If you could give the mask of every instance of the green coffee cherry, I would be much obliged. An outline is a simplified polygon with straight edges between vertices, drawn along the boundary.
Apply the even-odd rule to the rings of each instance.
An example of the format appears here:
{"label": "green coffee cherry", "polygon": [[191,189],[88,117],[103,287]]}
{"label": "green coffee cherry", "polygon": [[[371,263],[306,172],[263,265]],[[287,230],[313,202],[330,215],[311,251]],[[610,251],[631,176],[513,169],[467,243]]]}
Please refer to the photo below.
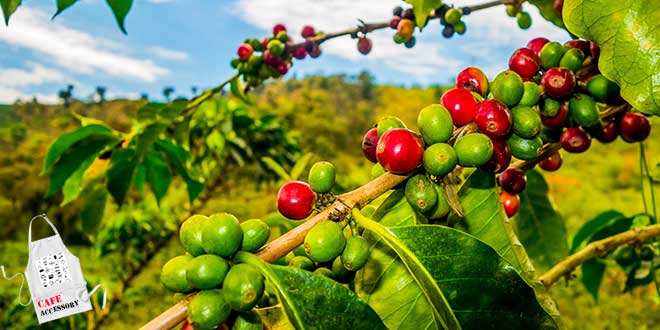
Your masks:
{"label": "green coffee cherry", "polygon": [[168,289],[174,292],[182,293],[186,293],[192,290],[193,288],[188,282],[186,276],[186,270],[188,263],[194,258],[190,255],[186,254],[186,255],[177,256],[168,261],[163,267],[161,272],[160,279],[163,285]]}
{"label": "green coffee cherry", "polygon": [[524,138],[529,139],[537,137],[540,133],[543,126],[539,114],[535,110],[530,107],[526,106],[517,106],[511,109],[513,121],[513,132],[517,135]]}
{"label": "green coffee cherry", "polygon": [[369,244],[364,238],[357,236],[350,236],[347,241],[345,248],[341,255],[341,260],[345,268],[351,271],[356,271],[362,268],[366,263],[368,259],[369,255]]}
{"label": "green coffee cherry", "polygon": [[541,107],[541,112],[544,116],[549,117],[553,117],[557,115],[560,111],[561,107],[561,102],[554,99],[548,98],[547,98],[543,100],[543,103]]}
{"label": "green coffee cherry", "polygon": [[268,240],[270,233],[270,229],[267,223],[259,219],[252,219],[242,222],[240,225],[243,232],[243,237],[240,249],[244,251],[252,252],[257,250],[263,246]]}
{"label": "green coffee cherry", "polygon": [[511,108],[520,102],[524,92],[524,86],[522,78],[515,72],[511,70],[506,70],[497,75],[491,86],[491,90],[495,98]]}
{"label": "green coffee cherry", "polygon": [[540,63],[543,68],[547,70],[548,69],[559,66],[560,61],[564,54],[567,50],[565,46],[557,42],[549,42],[542,47],[540,54]]}
{"label": "green coffee cherry", "polygon": [[334,279],[334,273],[329,269],[325,267],[321,267],[319,268],[315,269],[313,273],[317,275],[323,276],[332,279]]}
{"label": "green coffee cherry", "polygon": [[451,145],[444,143],[437,143],[430,146],[424,151],[423,160],[424,167],[429,174],[436,176],[443,176],[451,172],[455,167],[458,162],[455,150]]}
{"label": "green coffee cherry", "polygon": [[571,48],[565,52],[560,61],[559,66],[566,68],[574,72],[578,71],[582,66],[584,59],[584,53],[579,49],[575,48]]}
{"label": "green coffee cherry", "polygon": [[310,271],[313,271],[316,267],[313,261],[307,257],[305,256],[295,256],[289,261],[288,266],[296,268],[299,268]]}
{"label": "green coffee cherry", "polygon": [[197,256],[205,253],[202,243],[202,236],[203,226],[208,218],[202,215],[193,215],[182,223],[179,233],[180,242],[186,251],[193,256]]}
{"label": "green coffee cherry", "polygon": [[211,290],[205,290],[200,292],[192,298],[188,307],[188,318],[195,329],[206,330],[214,329],[225,321],[229,317],[231,310],[225,299],[225,297],[222,291],[218,289]]}
{"label": "green coffee cherry", "polygon": [[458,161],[458,164],[464,167],[477,167],[486,163],[492,155],[493,151],[493,145],[491,139],[486,135],[479,133],[472,133],[461,137],[455,142],[454,147]]}
{"label": "green coffee cherry", "polygon": [[509,17],[516,17],[517,12],[518,14],[518,9],[513,5],[507,5],[506,8],[506,12]]}
{"label": "green coffee cherry", "polygon": [[288,35],[286,31],[279,31],[275,37],[277,40],[284,44],[286,44],[288,40]]}
{"label": "green coffee cherry", "polygon": [[278,57],[281,56],[284,51],[284,44],[279,40],[275,39],[268,42],[268,49],[269,53],[273,55]]}
{"label": "green coffee cherry", "polygon": [[240,63],[241,63],[240,59],[236,58],[233,58],[230,62],[231,67],[235,69],[237,69]]}
{"label": "green coffee cherry", "polygon": [[464,22],[462,21],[458,21],[454,26],[454,30],[456,34],[463,35],[466,31],[466,26]]}
{"label": "green coffee cherry", "polygon": [[530,14],[526,12],[522,11],[516,14],[516,18],[518,26],[522,29],[527,29],[531,26],[532,22]]}
{"label": "green coffee cherry", "polygon": [[236,217],[228,213],[219,213],[211,216],[203,223],[202,241],[204,250],[208,253],[224,257],[228,257],[238,250],[242,240],[243,234],[239,221]]}
{"label": "green coffee cherry", "polygon": [[393,116],[385,116],[378,121],[377,127],[378,135],[379,137],[387,131],[394,128],[406,128],[405,124],[402,120],[397,117]]}
{"label": "green coffee cherry", "polygon": [[531,160],[536,159],[540,152],[541,147],[543,146],[543,142],[539,136],[533,139],[526,139],[516,135],[517,134],[513,134],[507,141],[509,145],[512,155],[517,158],[523,160]]}
{"label": "green coffee cherry", "polygon": [[541,95],[541,91],[540,86],[533,82],[528,81],[523,83],[523,90],[524,88],[523,94],[519,102],[519,105],[527,106],[531,107],[535,106],[538,102]]}
{"label": "green coffee cherry", "polygon": [[345,240],[342,229],[337,223],[330,221],[324,221],[313,227],[307,234],[304,240],[304,247],[307,254],[314,262],[321,263],[331,261],[341,253],[344,248]]}
{"label": "green coffee cherry", "polygon": [[449,141],[453,133],[453,127],[454,129],[452,118],[448,110],[443,106],[439,104],[433,104],[422,109],[419,113],[417,119],[417,124],[421,135],[424,141],[428,145]]}
{"label": "green coffee cherry", "polygon": [[460,20],[462,16],[462,12],[458,9],[454,8],[451,8],[446,11],[444,16],[445,20],[448,24],[453,25],[457,24]]}
{"label": "green coffee cherry", "polygon": [[449,213],[450,209],[443,189],[441,185],[434,184],[434,188],[435,188],[437,193],[438,199],[434,208],[427,214],[425,214],[428,218],[433,220],[445,217]]}
{"label": "green coffee cherry", "polygon": [[333,274],[333,278],[337,280],[338,282],[342,283],[346,283],[350,281],[352,276],[351,272],[343,265],[340,257],[336,257],[333,261],[331,268]]}
{"label": "green coffee cherry", "polygon": [[406,38],[397,32],[393,36],[393,41],[397,44],[401,44],[406,42],[407,41]]}
{"label": "green coffee cherry", "polygon": [[587,83],[587,89],[589,94],[596,98],[601,99],[605,99],[609,97],[613,96],[619,93],[619,87],[618,85],[599,74],[592,77]]}
{"label": "green coffee cherry", "polygon": [[433,209],[438,199],[437,193],[432,182],[423,174],[418,174],[408,179],[408,180],[405,186],[405,197],[408,202],[415,211],[422,213],[426,213]]}
{"label": "green coffee cherry", "polygon": [[577,94],[569,100],[569,115],[578,125],[586,127],[594,125],[599,122],[599,113],[595,101],[589,96],[585,94]]}
{"label": "green coffee cherry", "polygon": [[210,289],[221,285],[229,269],[229,266],[226,260],[218,256],[207,254],[196,257],[188,262],[186,268],[186,278],[190,286],[197,289]]}
{"label": "green coffee cherry", "polygon": [[333,164],[329,162],[325,161],[321,161],[314,164],[310,170],[308,177],[308,182],[312,190],[317,193],[326,193],[330,191],[334,185],[336,173],[335,172],[335,168]]}
{"label": "green coffee cherry", "polygon": [[232,267],[227,274],[223,284],[223,289],[225,296],[227,302],[232,309],[241,312],[245,312],[253,308],[261,298],[264,292],[265,286],[265,281],[263,276],[254,266],[247,264],[237,264]]}

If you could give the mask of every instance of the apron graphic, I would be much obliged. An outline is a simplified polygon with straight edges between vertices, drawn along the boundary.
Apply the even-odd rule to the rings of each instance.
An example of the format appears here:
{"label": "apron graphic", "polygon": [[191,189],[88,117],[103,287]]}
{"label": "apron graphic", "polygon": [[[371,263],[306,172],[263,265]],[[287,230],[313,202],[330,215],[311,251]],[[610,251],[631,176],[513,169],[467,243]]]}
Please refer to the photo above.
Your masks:
{"label": "apron graphic", "polygon": [[[31,294],[31,299],[35,309],[39,324],[75,314],[92,310],[92,305],[89,297],[102,285],[98,285],[88,294],[79,259],[66,248],[56,228],[45,214],[33,217],[29,224],[28,237],[29,257],[25,275]],[[42,219],[50,225],[55,235],[44,238],[36,241],[32,241],[32,221]],[[20,274],[7,278],[2,266],[2,272],[5,279],[12,279]],[[105,308],[106,297],[104,288],[103,303],[102,308]],[[26,305],[20,301],[23,282],[19,291],[19,303]]]}

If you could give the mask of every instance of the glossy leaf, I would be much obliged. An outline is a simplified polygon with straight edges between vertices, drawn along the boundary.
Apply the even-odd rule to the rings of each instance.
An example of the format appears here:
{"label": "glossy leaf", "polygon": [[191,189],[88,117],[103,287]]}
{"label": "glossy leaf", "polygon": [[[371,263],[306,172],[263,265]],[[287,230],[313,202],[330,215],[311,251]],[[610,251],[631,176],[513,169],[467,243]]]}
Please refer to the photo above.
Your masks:
{"label": "glossy leaf", "polygon": [[291,179],[290,175],[286,172],[282,166],[278,164],[275,160],[270,157],[261,157],[261,162],[268,168],[279,176],[281,180],[286,181],[290,181]]}
{"label": "glossy leaf", "polygon": [[62,188],[63,198],[62,203],[61,201],[60,206],[63,206],[74,200],[79,196],[83,189],[83,180],[84,174],[88,168],[92,165],[97,158],[103,151],[101,148],[94,156],[89,157],[81,162],[79,167],[75,171],[65,182]]}
{"label": "glossy leaf", "polygon": [[94,230],[99,226],[103,218],[108,193],[103,184],[100,181],[98,184],[94,184],[84,195],[84,204],[80,214],[82,222],[82,229],[87,232]]}
{"label": "glossy leaf", "polygon": [[601,0],[565,0],[563,8],[564,21],[570,32],[582,38],[596,41],[601,48],[598,66],[601,72],[605,77],[617,83],[621,88],[621,96],[637,110],[650,114],[660,115],[660,88],[657,88],[660,77],[660,32],[657,25],[660,20],[660,2],[645,0],[623,0],[619,1]]}
{"label": "glossy leaf", "polygon": [[295,329],[289,321],[286,316],[284,312],[281,304],[262,308],[256,308],[252,310],[257,313],[262,322],[265,329],[272,330],[293,330]]}
{"label": "glossy leaf", "polygon": [[111,9],[114,15],[118,25],[122,32],[125,34],[127,33],[124,25],[125,19],[132,6],[133,0],[105,0]]}
{"label": "glossy leaf", "polygon": [[244,87],[240,80],[240,76],[236,76],[230,80],[230,88],[231,94],[235,97],[239,99],[243,102],[247,104],[252,104],[251,100],[249,98],[245,93]]}
{"label": "glossy leaf", "polygon": [[587,290],[592,296],[597,303],[598,300],[598,294],[601,283],[604,276],[606,265],[602,260],[596,259],[586,260],[581,266],[582,270],[582,277],[581,281]]}
{"label": "glossy leaf", "polygon": [[204,184],[192,178],[187,169],[186,168],[186,162],[190,156],[186,150],[166,140],[160,139],[155,142],[157,149],[165,154],[172,165],[186,182],[190,204],[194,201],[204,188]]}
{"label": "glossy leaf", "polygon": [[59,157],[70,147],[76,143],[92,135],[103,133],[111,133],[112,131],[109,127],[101,125],[87,125],[89,126],[84,126],[76,130],[62,135],[50,145],[44,160],[44,165],[41,174],[42,175],[48,172]]}
{"label": "glossy leaf", "polygon": [[404,188],[393,190],[390,194],[376,210],[371,218],[385,226],[390,227],[395,226],[414,225],[420,222],[418,218],[420,217],[413,209],[407,201],[404,195]]}
{"label": "glossy leaf", "polygon": [[146,171],[145,162],[143,162],[138,165],[135,176],[133,181],[135,181],[133,183],[136,189],[140,194],[142,196],[144,193],[145,184],[146,180]]}
{"label": "glossy leaf", "polygon": [[415,17],[416,25],[421,29],[426,25],[428,16],[430,16],[435,9],[439,8],[442,4],[442,0],[404,0],[408,3],[413,6],[413,10]]}
{"label": "glossy leaf", "polygon": [[[389,228],[389,234],[408,249],[428,272],[447,298],[449,304],[463,329],[556,329],[557,325],[536,300],[534,291],[510,264],[505,260],[490,246],[469,235],[448,227],[432,225],[419,225]],[[416,299],[409,274],[402,267],[403,261],[382,243],[373,247],[367,266],[356,275],[356,289],[380,315],[389,315],[383,319],[390,329],[430,329],[439,328],[428,324],[430,312]],[[409,302],[412,297],[414,305]],[[384,308],[383,314],[379,308]]]}
{"label": "glossy leaf", "polygon": [[[356,209],[353,213],[353,217],[359,225],[365,228],[374,244],[382,242],[381,247],[385,252],[381,254],[381,258],[390,258],[389,262],[379,264],[363,269],[362,274],[356,276],[356,292],[371,305],[381,317],[388,329],[408,329],[412,326],[418,329],[460,329],[461,327],[446,298],[430,272],[433,270],[425,268],[416,254],[392,232],[395,228],[389,229],[378,223],[365,217]],[[368,263],[378,257],[378,252],[373,248]],[[398,267],[390,268],[398,262]],[[400,229],[409,227],[396,227]]]}
{"label": "glossy leaf", "polygon": [[234,256],[235,261],[251,264],[259,269],[276,290],[283,308],[289,320],[299,330],[312,329],[360,329],[369,330],[386,329],[376,313],[353,292],[341,284],[330,279],[301,269],[274,265],[269,264],[252,254],[244,252],[239,252]]}
{"label": "glossy leaf", "polygon": [[9,20],[10,16],[14,13],[18,6],[21,4],[21,0],[0,0],[0,5],[2,8],[6,25],[8,25]]}
{"label": "glossy leaf", "polygon": [[149,125],[142,130],[136,137],[136,150],[137,154],[141,157],[147,150],[156,140],[161,133],[166,129],[166,125],[158,123]]}
{"label": "glossy leaf", "polygon": [[146,171],[146,179],[155,195],[157,202],[160,203],[160,201],[167,191],[171,182],[171,174],[169,166],[161,156],[160,154],[151,152],[147,154],[144,160],[144,163]]}
{"label": "glossy leaf", "polygon": [[79,0],[57,0],[56,2],[57,8],[57,12],[54,14],[52,18],[54,18],[57,16],[66,9],[78,1]]}
{"label": "glossy leaf", "polygon": [[49,182],[49,187],[47,195],[51,195],[61,189],[67,180],[83,165],[89,167],[95,158],[96,158],[104,151],[112,147],[119,140],[115,136],[108,134],[96,134],[85,139],[73,145],[61,154],[58,160],[53,166]]}
{"label": "glossy leaf", "polygon": [[543,18],[557,26],[564,29],[566,28],[562,19],[555,10],[553,5],[555,0],[529,0],[528,2],[538,8],[539,12]]}
{"label": "glossy leaf", "polygon": [[106,185],[108,190],[113,197],[116,203],[120,206],[122,205],[135,175],[138,163],[138,159],[134,148],[123,148],[113,152],[111,159],[110,166],[106,173]]}
{"label": "glossy leaf", "polygon": [[569,253],[572,254],[576,252],[584,243],[590,240],[591,236],[597,232],[602,228],[607,225],[620,219],[626,217],[621,213],[614,210],[609,210],[598,215],[592,219],[584,223],[575,235],[573,239],[571,247]]}
{"label": "glossy leaf", "polygon": [[475,170],[459,190],[459,198],[464,211],[464,218],[459,218],[453,214],[450,220],[456,223],[456,228],[464,231],[474,236],[492,247],[518,271],[528,278],[527,269],[532,268],[524,248],[516,236],[511,223],[505,213],[500,201],[496,186],[494,175],[480,170]]}
{"label": "glossy leaf", "polygon": [[549,192],[548,186],[542,175],[536,170],[526,171],[527,181],[527,188],[519,194],[521,202],[519,211],[515,218],[514,227],[520,240],[528,254],[537,265],[550,268],[559,260],[566,257],[568,249],[567,244],[567,235],[564,220],[560,214],[556,211],[548,196]]}

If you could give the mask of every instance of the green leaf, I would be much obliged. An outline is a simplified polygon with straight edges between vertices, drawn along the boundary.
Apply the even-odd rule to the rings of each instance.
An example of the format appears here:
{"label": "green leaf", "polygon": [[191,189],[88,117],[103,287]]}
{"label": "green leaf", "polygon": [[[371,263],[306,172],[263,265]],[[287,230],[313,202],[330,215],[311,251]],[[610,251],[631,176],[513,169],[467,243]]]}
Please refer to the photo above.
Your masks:
{"label": "green leaf", "polygon": [[91,231],[97,228],[103,218],[107,197],[107,192],[103,184],[95,184],[91,190],[92,191],[87,191],[84,197],[84,204],[80,214],[82,222],[83,231]]}
{"label": "green leaf", "polygon": [[260,271],[274,287],[277,293],[288,318],[295,328],[300,330],[311,329],[361,329],[368,330],[385,328],[377,314],[353,292],[341,284],[323,276],[316,275],[302,269],[273,265],[269,264],[252,254],[244,252],[238,252],[234,257],[234,261],[247,263],[257,267]]}
{"label": "green leaf", "polygon": [[292,180],[298,180],[299,178],[307,167],[313,156],[313,153],[307,153],[297,160],[293,167],[291,171],[290,176]]}
{"label": "green leaf", "polygon": [[426,25],[428,16],[431,15],[434,10],[438,8],[442,5],[442,0],[405,0],[408,4],[412,5],[413,10],[415,17],[416,24],[420,30]]}
{"label": "green leaf", "polygon": [[563,29],[565,29],[564,23],[561,17],[557,13],[554,8],[553,3],[554,5],[554,0],[528,0],[528,2],[537,7],[542,17],[546,19],[546,20]]}
{"label": "green leaf", "polygon": [[58,160],[53,166],[52,172],[50,176],[49,187],[47,195],[51,195],[61,189],[69,177],[71,177],[80,167],[84,166],[89,167],[95,158],[104,151],[113,146],[117,142],[118,138],[113,135],[107,134],[97,134],[88,137],[73,145],[61,154]]}
{"label": "green leaf", "polygon": [[189,197],[189,202],[192,203],[202,191],[204,187],[204,184],[192,178],[188,172],[185,165],[190,155],[186,150],[166,140],[160,139],[155,142],[156,150],[163,151],[173,166],[186,183]]}
{"label": "green leaf", "polygon": [[138,157],[136,157],[136,150],[130,147],[117,150],[113,152],[110,162],[110,165],[106,173],[107,178],[106,183],[107,188],[117,204],[121,206],[130,187],[133,179],[135,175],[138,163]]}
{"label": "green leaf", "polygon": [[660,2],[645,0],[623,0],[619,1],[601,0],[565,0],[563,8],[564,21],[570,32],[582,38],[595,41],[599,44],[601,51],[597,66],[605,77],[617,83],[621,88],[621,96],[638,110],[650,114],[660,115],[660,88],[657,88],[660,77],[660,32],[657,25],[660,20]]}
{"label": "green leaf", "polygon": [[80,128],[76,130],[62,135],[53,142],[49,147],[44,160],[44,165],[40,175],[47,173],[51,168],[55,161],[70,147],[76,143],[92,135],[100,133],[111,133],[112,131],[109,127],[100,125],[88,125]]}
{"label": "green leaf", "polygon": [[573,254],[586,242],[591,238],[591,236],[605,226],[620,219],[626,217],[621,213],[614,210],[609,210],[598,215],[592,219],[583,224],[583,225],[574,236],[571,247],[569,253]]}
{"label": "green leaf", "polygon": [[292,180],[290,176],[282,166],[278,164],[275,160],[270,157],[265,156],[261,158],[261,162],[268,168],[274,172],[284,181],[288,181]]}
{"label": "green leaf", "polygon": [[[439,288],[446,296],[449,304],[463,329],[556,329],[557,325],[543,309],[537,300],[534,291],[510,264],[505,260],[491,247],[472,236],[448,227],[433,225],[419,225],[389,228],[386,233],[409,251],[437,284]],[[412,280],[402,265],[405,262],[380,243],[372,248],[370,258],[365,268],[356,274],[356,290],[379,314],[390,329],[433,329],[439,327],[429,326],[429,311],[417,299],[420,293],[412,290]],[[378,224],[357,220],[367,229]]]}
{"label": "green leaf", "polygon": [[259,317],[263,324],[261,329],[276,330],[293,330],[295,329],[286,316],[281,304],[262,308],[254,308],[253,311],[258,314]]}
{"label": "green leaf", "polygon": [[[358,210],[354,209],[352,213],[355,220],[370,233],[369,237],[373,235],[388,248],[396,254],[391,256],[392,261],[369,269],[378,269],[377,274],[367,275],[364,270],[361,280],[360,289],[356,283],[356,290],[379,314],[389,329],[407,329],[406,320],[414,322],[416,328],[445,329],[460,329],[461,327],[448,302],[436,281],[414,252],[410,250],[406,244],[400,240],[394,232],[394,228],[389,229],[378,223],[363,216]],[[395,276],[391,273],[385,274],[394,263],[401,261],[400,267],[393,268]],[[397,293],[403,287],[407,289],[404,294]],[[371,260],[376,250],[372,249],[370,259]],[[400,229],[409,227],[397,227]],[[417,312],[409,316],[413,311]]]}
{"label": "green leaf", "polygon": [[162,103],[153,102],[149,102],[140,107],[137,112],[137,118],[139,122],[153,122],[157,120],[158,114],[166,105]]}
{"label": "green leaf", "polygon": [[634,288],[647,285],[653,282],[653,276],[656,276],[656,273],[660,266],[655,266],[654,264],[658,258],[656,257],[653,262],[649,261],[636,262],[632,268],[627,272],[626,276],[626,281],[625,286],[623,292],[631,292]]}
{"label": "green leaf", "polygon": [[230,88],[231,94],[239,99],[243,102],[247,104],[252,104],[252,102],[247,96],[245,93],[244,87],[243,87],[239,76],[236,76],[230,80]]}
{"label": "green leaf", "polygon": [[532,268],[524,248],[516,236],[510,221],[504,212],[496,187],[495,175],[479,170],[475,170],[459,190],[459,199],[464,211],[463,219],[452,214],[450,221],[457,222],[455,227],[474,236],[492,247],[517,270],[527,278],[531,278],[528,268]]}
{"label": "green leaf", "polygon": [[547,183],[541,174],[537,170],[526,171],[527,181],[527,188],[519,194],[521,202],[519,211],[515,218],[514,227],[521,242],[529,255],[537,264],[546,268],[550,268],[559,260],[567,256],[567,235],[564,220],[555,210],[548,196],[549,191]]}
{"label": "green leaf", "polygon": [[58,0],[56,1],[57,7],[57,11],[53,16],[51,19],[53,19],[66,9],[78,1],[79,0]]}
{"label": "green leaf", "polygon": [[17,7],[21,4],[21,0],[0,0],[0,5],[2,8],[6,25],[8,25],[9,19],[12,14],[16,11]]}
{"label": "green leaf", "polygon": [[138,166],[135,175],[134,181],[134,185],[137,191],[142,195],[144,194],[144,186],[146,179],[146,168],[145,163],[143,160]]}
{"label": "green leaf", "polygon": [[125,18],[130,10],[133,2],[133,0],[105,0],[111,9],[114,15],[118,25],[122,32],[125,34],[127,33],[124,24]]}
{"label": "green leaf", "polygon": [[146,155],[144,162],[146,169],[146,178],[156,198],[158,203],[166,193],[171,182],[171,173],[168,165],[160,154],[152,152]]}
{"label": "green leaf", "polygon": [[62,188],[63,198],[62,202],[60,204],[61,207],[76,199],[82,191],[83,185],[83,178],[86,171],[93,163],[97,158],[104,150],[99,150],[94,156],[90,156],[80,163],[80,166],[76,170],[65,182]]}
{"label": "green leaf", "polygon": [[405,193],[403,187],[392,191],[385,201],[377,208],[372,217],[373,220],[377,221],[381,224],[388,227],[396,226],[413,225],[420,223],[418,217],[419,217],[407,201],[404,195]]}
{"label": "green leaf", "polygon": [[582,269],[582,277],[581,281],[587,290],[593,297],[596,302],[598,301],[598,294],[601,283],[604,276],[606,265],[602,260],[596,259],[591,259],[586,261],[581,265]]}
{"label": "green leaf", "polygon": [[163,124],[157,123],[146,126],[143,131],[136,136],[136,142],[137,154],[141,157],[147,150],[158,138],[161,133],[165,130],[167,126]]}

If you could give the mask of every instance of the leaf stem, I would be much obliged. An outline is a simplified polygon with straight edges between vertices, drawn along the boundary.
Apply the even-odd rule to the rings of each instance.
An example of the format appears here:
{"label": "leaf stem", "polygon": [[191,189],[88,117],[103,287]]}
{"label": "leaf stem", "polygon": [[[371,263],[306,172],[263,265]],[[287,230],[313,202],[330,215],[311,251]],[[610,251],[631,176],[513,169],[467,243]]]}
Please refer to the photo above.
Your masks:
{"label": "leaf stem", "polygon": [[644,157],[644,148],[642,143],[640,141],[639,145],[640,149],[639,153],[640,155],[639,159],[640,181],[640,190],[645,214],[649,214],[648,209],[646,198],[645,190],[645,186],[644,182],[646,178],[645,179]]}
{"label": "leaf stem", "polygon": [[[651,176],[650,171],[646,157],[644,144],[640,141],[640,165],[644,167],[644,171],[640,171],[640,175],[643,181],[645,177],[648,181],[650,192],[651,203],[653,215],[652,224],[656,224],[658,220],[657,215],[656,201],[654,191],[655,190],[653,178]],[[642,193],[645,188],[642,183]],[[644,204],[646,211],[646,200]],[[645,212],[648,214],[648,211]]]}

